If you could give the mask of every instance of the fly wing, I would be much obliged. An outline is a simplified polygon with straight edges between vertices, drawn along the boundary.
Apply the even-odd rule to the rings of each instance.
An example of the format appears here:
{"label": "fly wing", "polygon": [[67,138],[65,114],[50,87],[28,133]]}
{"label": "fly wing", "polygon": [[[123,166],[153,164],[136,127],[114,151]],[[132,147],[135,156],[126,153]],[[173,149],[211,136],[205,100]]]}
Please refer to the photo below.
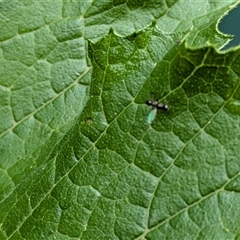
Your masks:
{"label": "fly wing", "polygon": [[157,111],[157,108],[156,108],[152,109],[152,110],[149,114],[147,118],[147,123],[150,124],[154,121]]}

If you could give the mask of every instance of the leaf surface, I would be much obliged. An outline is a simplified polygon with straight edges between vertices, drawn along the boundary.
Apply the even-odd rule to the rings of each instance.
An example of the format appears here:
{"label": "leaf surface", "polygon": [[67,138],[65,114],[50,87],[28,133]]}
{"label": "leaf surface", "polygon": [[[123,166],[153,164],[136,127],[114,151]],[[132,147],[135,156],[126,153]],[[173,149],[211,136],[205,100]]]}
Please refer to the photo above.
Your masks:
{"label": "leaf surface", "polygon": [[[215,49],[225,44],[230,39],[216,30],[217,21],[234,5],[236,1],[189,3],[182,1],[115,1],[71,2],[1,1],[0,6],[1,24],[0,85],[0,239],[238,239],[240,231],[240,216],[236,210],[240,203],[239,190],[240,109],[239,70],[239,48],[227,53],[218,53]],[[155,120],[150,125],[146,118],[152,109],[144,103],[151,97],[153,91],[155,99],[169,106],[169,111],[158,110]]]}

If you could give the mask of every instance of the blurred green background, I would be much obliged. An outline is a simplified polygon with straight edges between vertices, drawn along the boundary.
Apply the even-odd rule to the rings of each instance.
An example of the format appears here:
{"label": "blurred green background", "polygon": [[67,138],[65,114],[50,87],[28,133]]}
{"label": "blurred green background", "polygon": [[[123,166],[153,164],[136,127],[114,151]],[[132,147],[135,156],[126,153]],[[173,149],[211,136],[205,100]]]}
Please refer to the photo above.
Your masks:
{"label": "blurred green background", "polygon": [[218,27],[220,31],[226,34],[230,34],[235,36],[234,37],[222,50],[225,50],[231,47],[236,46],[240,44],[240,5],[239,5],[234,9],[226,16],[222,19]]}

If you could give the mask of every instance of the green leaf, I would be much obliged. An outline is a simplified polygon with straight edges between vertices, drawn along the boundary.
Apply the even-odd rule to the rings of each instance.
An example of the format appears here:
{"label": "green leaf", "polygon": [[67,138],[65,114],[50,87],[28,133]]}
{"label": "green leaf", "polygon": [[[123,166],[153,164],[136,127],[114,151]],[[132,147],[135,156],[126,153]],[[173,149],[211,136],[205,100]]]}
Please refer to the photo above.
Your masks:
{"label": "green leaf", "polygon": [[[237,210],[240,203],[239,189],[240,115],[239,48],[223,53],[216,52],[231,38],[218,32],[216,28],[218,21],[228,10],[236,5],[235,1],[193,3],[177,1],[92,1],[68,1],[60,2],[14,1],[0,1],[1,29],[0,78],[0,239],[205,239],[238,239],[240,231],[240,218]],[[151,124],[147,123],[147,117],[153,109],[144,102],[152,97],[152,91],[156,100],[169,106],[169,111],[159,111]]]}

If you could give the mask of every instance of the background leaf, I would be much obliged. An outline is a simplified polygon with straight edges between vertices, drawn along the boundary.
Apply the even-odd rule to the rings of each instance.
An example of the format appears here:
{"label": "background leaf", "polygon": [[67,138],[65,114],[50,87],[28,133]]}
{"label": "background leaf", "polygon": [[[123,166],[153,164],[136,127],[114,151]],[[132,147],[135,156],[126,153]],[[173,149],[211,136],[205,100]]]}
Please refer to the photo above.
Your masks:
{"label": "background leaf", "polygon": [[[219,33],[215,27],[219,18],[235,5],[235,1],[192,3],[168,1],[164,3],[155,1],[117,1],[71,2],[1,1],[0,6],[1,22],[0,83],[0,163],[1,169],[0,180],[0,239],[196,239],[233,239],[239,236],[239,215],[235,208],[239,203],[239,130],[239,49],[223,54],[217,53],[212,46],[221,48],[230,38]],[[152,125],[147,124],[146,120],[151,108],[144,103],[151,95],[152,90],[157,99],[171,107],[167,113],[159,111]]]}

